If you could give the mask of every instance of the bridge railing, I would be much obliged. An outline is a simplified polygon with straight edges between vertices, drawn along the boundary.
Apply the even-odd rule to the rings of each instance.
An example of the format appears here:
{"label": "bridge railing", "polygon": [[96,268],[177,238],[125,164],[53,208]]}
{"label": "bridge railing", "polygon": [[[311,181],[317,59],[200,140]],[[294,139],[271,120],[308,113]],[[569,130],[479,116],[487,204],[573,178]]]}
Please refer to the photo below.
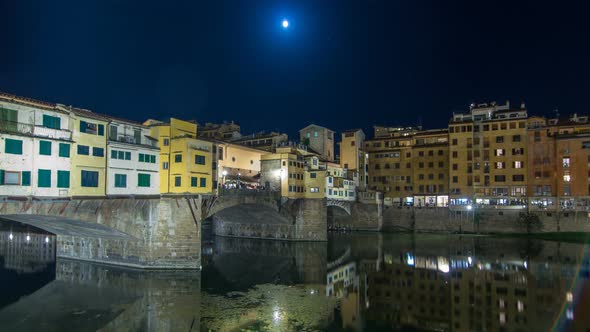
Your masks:
{"label": "bridge railing", "polygon": [[247,196],[271,196],[276,198],[280,198],[280,192],[276,191],[256,189],[247,189],[243,188],[237,189],[220,188],[218,191],[218,196],[229,196],[234,195],[238,196],[242,195]]}

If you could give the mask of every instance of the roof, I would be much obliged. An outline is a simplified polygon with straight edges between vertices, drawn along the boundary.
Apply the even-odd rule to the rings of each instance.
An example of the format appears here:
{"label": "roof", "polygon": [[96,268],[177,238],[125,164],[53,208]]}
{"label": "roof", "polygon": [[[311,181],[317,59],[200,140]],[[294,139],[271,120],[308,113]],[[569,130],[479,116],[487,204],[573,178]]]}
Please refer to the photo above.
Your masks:
{"label": "roof", "polygon": [[318,125],[312,123],[312,124],[309,125],[299,130],[299,132],[301,132],[311,127],[316,127],[328,130],[329,131],[334,132],[334,131],[328,128]]}
{"label": "roof", "polygon": [[55,103],[47,102],[25,97],[18,96],[11,94],[3,92],[0,92],[0,99],[21,104],[38,107],[49,109],[55,109],[56,105]]}

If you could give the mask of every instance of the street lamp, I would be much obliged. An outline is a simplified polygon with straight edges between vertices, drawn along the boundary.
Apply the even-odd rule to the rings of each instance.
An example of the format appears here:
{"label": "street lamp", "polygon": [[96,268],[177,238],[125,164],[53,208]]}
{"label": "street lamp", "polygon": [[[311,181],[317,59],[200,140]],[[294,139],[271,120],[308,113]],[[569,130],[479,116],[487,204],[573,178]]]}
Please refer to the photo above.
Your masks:
{"label": "street lamp", "polygon": [[241,186],[240,185],[240,179],[241,173],[238,173],[237,180],[237,187],[239,190]]}
{"label": "street lamp", "polygon": [[223,178],[223,182],[222,180],[223,186],[225,189],[225,183],[226,177],[228,173],[226,170],[223,170],[222,172]]}

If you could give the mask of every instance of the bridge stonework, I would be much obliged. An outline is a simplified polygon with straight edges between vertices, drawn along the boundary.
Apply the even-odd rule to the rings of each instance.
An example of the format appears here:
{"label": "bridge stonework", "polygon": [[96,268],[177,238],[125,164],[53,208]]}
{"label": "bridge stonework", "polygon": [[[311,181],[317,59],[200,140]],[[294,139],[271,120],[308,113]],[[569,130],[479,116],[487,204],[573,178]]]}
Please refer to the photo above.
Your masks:
{"label": "bridge stonework", "polygon": [[[198,220],[192,212],[190,199],[182,197],[161,197],[163,198],[145,199],[122,198],[118,199],[84,199],[53,201],[30,200],[22,201],[0,201],[0,219],[19,222],[44,229],[55,234],[57,239],[56,255],[60,257],[78,259],[103,263],[151,269],[199,269],[201,264],[201,232]],[[74,233],[66,227],[57,227],[60,223],[68,225],[68,221],[80,221],[88,223],[87,227],[81,226]],[[126,236],[113,236],[103,233],[97,233],[93,224],[99,224],[115,233],[122,233]]]}

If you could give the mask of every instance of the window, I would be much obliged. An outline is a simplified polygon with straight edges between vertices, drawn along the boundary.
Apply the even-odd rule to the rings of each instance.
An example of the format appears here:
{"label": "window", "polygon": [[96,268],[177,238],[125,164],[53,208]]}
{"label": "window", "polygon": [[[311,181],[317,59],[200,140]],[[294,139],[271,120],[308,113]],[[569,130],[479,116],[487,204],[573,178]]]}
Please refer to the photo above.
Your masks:
{"label": "window", "polygon": [[314,172],[310,173],[310,178],[316,178],[316,174],[317,173]]}
{"label": "window", "polygon": [[98,171],[88,171],[82,170],[81,173],[81,186],[84,187],[98,187],[98,178],[99,174]]}
{"label": "window", "polygon": [[524,175],[513,175],[513,179],[511,179],[515,182],[520,182],[524,181]]}
{"label": "window", "polygon": [[150,174],[148,174],[138,173],[138,186],[141,187],[150,187]]}
{"label": "window", "polygon": [[180,187],[181,185],[181,178],[180,176],[176,176],[175,179],[175,187]]}
{"label": "window", "polygon": [[457,145],[458,143],[458,139],[452,139],[452,145]]}
{"label": "window", "polygon": [[176,154],[175,157],[175,162],[178,163],[182,162],[182,155],[180,154]]}
{"label": "window", "polygon": [[70,144],[64,143],[59,143],[59,157],[63,157],[68,158],[70,157]]}
{"label": "window", "polygon": [[521,161],[514,161],[513,164],[513,168],[518,169],[523,168],[523,162]]}
{"label": "window", "polygon": [[513,135],[512,140],[514,142],[520,142],[521,140],[521,135]]}
{"label": "window", "polygon": [[170,139],[168,138],[164,138],[163,141],[163,145],[165,146],[169,146],[170,142]]}
{"label": "window", "polygon": [[125,152],[124,159],[127,160],[131,160],[131,152]]}
{"label": "window", "polygon": [[70,186],[70,172],[68,171],[57,170],[57,187],[60,188],[69,188]]}
{"label": "window", "polygon": [[452,157],[454,158],[458,158],[458,152],[457,151],[453,151],[452,153]]}
{"label": "window", "polygon": [[568,157],[564,158],[562,158],[562,162],[563,168],[569,168],[570,166],[570,158]]}
{"label": "window", "polygon": [[191,177],[191,187],[197,187],[198,179],[197,177]]}
{"label": "window", "polygon": [[494,150],[495,152],[495,156],[504,156],[505,152],[504,153],[504,149],[498,149]]}
{"label": "window", "polygon": [[60,124],[61,120],[59,117],[57,117],[47,115],[43,115],[43,126],[48,128],[57,129],[61,129],[61,128]]}
{"label": "window", "polygon": [[195,164],[201,165],[205,165],[205,156],[201,155],[195,155]]}
{"label": "window", "polygon": [[563,177],[563,181],[566,182],[570,182],[571,178],[571,176],[569,175],[564,175]]}
{"label": "window", "polygon": [[115,174],[115,187],[118,188],[126,188],[127,186],[127,175],[123,174]]}
{"label": "window", "polygon": [[93,156],[100,157],[104,157],[104,150],[103,148],[93,147]]}
{"label": "window", "polygon": [[99,124],[98,127],[98,135],[103,136],[104,136],[104,126],[103,124]]}
{"label": "window", "polygon": [[207,182],[206,180],[208,179],[204,178],[200,178],[200,187],[205,187],[207,186]]}
{"label": "window", "polygon": [[307,132],[306,135],[307,138],[310,138],[310,132]]}
{"label": "window", "polygon": [[6,138],[5,141],[5,153],[9,154],[13,154],[22,155],[22,140],[17,140]]}
{"label": "window", "polygon": [[496,165],[496,169],[504,169],[505,167],[505,163],[503,162],[496,162],[495,165]]}
{"label": "window", "polygon": [[80,123],[80,132],[83,133],[96,135],[97,133],[97,125],[93,123],[89,123],[81,120]]}
{"label": "window", "polygon": [[217,168],[217,163],[216,162],[212,162],[212,170],[216,170]]}
{"label": "window", "polygon": [[505,182],[505,175],[495,175],[494,180],[497,182]]}
{"label": "window", "polygon": [[31,182],[31,172],[29,171],[23,171],[21,174],[22,187],[23,186],[30,186]]}
{"label": "window", "polygon": [[51,154],[51,145],[52,145],[50,141],[40,141],[39,144],[39,154],[42,155],[46,155],[50,156]]}
{"label": "window", "polygon": [[2,171],[2,173],[0,173],[0,175],[2,178],[3,183],[2,181],[1,183],[5,185],[19,185],[21,181],[20,180],[20,172],[10,171]]}
{"label": "window", "polygon": [[318,137],[318,132],[316,131],[314,131],[314,137]]}
{"label": "window", "polygon": [[503,136],[496,136],[496,143],[503,143],[504,141]]}
{"label": "window", "polygon": [[169,162],[163,162],[162,165],[162,169],[166,169],[165,170],[169,169]]}
{"label": "window", "polygon": [[51,187],[51,170],[38,169],[38,187],[41,188],[47,188]]}
{"label": "window", "polygon": [[453,184],[454,183],[458,183],[458,176],[453,176],[452,179]]}
{"label": "window", "polygon": [[310,192],[313,193],[319,193],[319,187],[312,187],[311,189],[310,187]]}
{"label": "window", "polygon": [[82,145],[78,145],[77,148],[77,153],[80,155],[89,155],[89,146]]}

